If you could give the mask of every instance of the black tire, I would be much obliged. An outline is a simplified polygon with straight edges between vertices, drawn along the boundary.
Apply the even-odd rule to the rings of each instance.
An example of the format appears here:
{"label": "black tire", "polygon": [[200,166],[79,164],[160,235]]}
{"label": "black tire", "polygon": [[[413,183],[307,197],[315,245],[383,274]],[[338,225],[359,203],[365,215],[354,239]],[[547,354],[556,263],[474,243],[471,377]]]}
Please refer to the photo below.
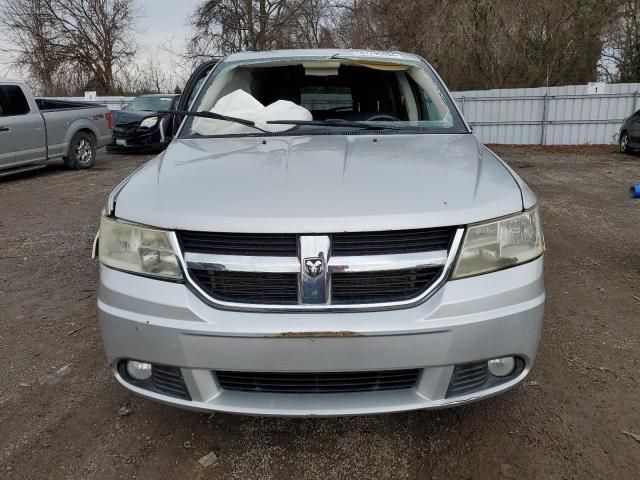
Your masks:
{"label": "black tire", "polygon": [[621,133],[619,141],[619,149],[621,153],[625,154],[629,154],[633,151],[629,145],[629,138],[628,133],[625,131]]}
{"label": "black tire", "polygon": [[90,168],[94,165],[96,156],[96,142],[94,137],[92,134],[84,132],[77,132],[72,138],[69,147],[68,156],[63,159],[66,166],[72,169],[83,169]]}

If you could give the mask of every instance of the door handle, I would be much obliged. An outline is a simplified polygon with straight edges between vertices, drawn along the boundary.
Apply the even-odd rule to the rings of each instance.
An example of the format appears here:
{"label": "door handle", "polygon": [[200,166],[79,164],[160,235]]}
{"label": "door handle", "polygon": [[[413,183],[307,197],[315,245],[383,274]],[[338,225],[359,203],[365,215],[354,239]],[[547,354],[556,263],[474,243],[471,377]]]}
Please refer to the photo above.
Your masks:
{"label": "door handle", "polygon": [[10,130],[10,128],[9,127],[1,126],[0,127],[0,132],[9,132]]}

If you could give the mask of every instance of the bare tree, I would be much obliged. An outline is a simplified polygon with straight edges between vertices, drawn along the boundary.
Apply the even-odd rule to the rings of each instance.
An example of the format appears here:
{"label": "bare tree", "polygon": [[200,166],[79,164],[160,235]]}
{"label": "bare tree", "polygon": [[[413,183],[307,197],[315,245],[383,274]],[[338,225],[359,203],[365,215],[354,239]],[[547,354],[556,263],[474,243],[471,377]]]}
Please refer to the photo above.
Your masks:
{"label": "bare tree", "polygon": [[623,0],[619,6],[619,16],[608,31],[605,37],[605,46],[599,67],[607,80],[617,82],[640,82],[640,0]]}
{"label": "bare tree", "polygon": [[340,41],[344,46],[385,48],[396,45],[405,50],[420,53],[435,65],[450,86],[459,89],[522,87],[587,82],[597,77],[597,66],[602,50],[603,33],[616,14],[615,4],[620,0],[538,0],[534,2],[527,0],[358,0],[342,5],[345,14],[340,21]]}
{"label": "bare tree", "polygon": [[135,63],[128,68],[122,70],[118,76],[117,81],[117,85],[114,93],[125,95],[138,95],[152,93],[170,93],[181,79],[177,78],[164,66],[164,62],[161,62],[157,55],[150,54],[143,62]]}
{"label": "bare tree", "polygon": [[[124,68],[135,55],[137,50],[133,35],[138,12],[132,0],[4,0],[0,21],[0,25],[6,30],[10,45],[7,49],[13,52],[14,64],[26,68],[28,74],[45,93],[53,93],[61,88],[68,88],[70,80],[85,81],[86,85],[76,85],[82,88],[92,88],[102,93],[112,93],[116,86],[116,69]],[[55,84],[58,76],[62,79],[62,84]]]}
{"label": "bare tree", "polygon": [[12,65],[17,70],[26,70],[26,74],[31,78],[35,88],[50,94],[56,94],[58,89],[55,78],[64,63],[64,58],[62,50],[56,46],[60,43],[60,37],[48,14],[46,0],[5,0],[0,11],[0,25],[7,38],[1,47]]}
{"label": "bare tree", "polygon": [[191,19],[193,33],[187,45],[187,57],[194,59],[204,59],[216,55],[241,51],[251,46],[259,50],[265,50],[277,48],[312,47],[332,45],[330,10],[332,6],[328,0],[204,0],[196,9]]}
{"label": "bare tree", "polygon": [[[10,54],[14,65],[23,68],[39,89],[45,93],[58,94],[90,88],[105,94],[120,91],[168,91],[176,83],[185,83],[174,71],[190,70],[198,63],[215,56],[244,50],[251,46],[259,50],[282,48],[346,47],[384,49],[394,46],[423,55],[437,68],[451,87],[457,89],[498,88],[584,83],[597,78],[598,68],[613,81],[640,81],[640,0],[402,0],[201,0],[190,19],[192,30],[185,51],[175,58],[176,66],[170,75],[152,56],[142,65],[133,63],[137,50],[133,34],[138,11],[133,0],[0,0],[0,30],[9,40],[0,45],[0,50]],[[165,46],[164,51],[176,54],[171,48]]]}
{"label": "bare tree", "polygon": [[64,51],[65,59],[70,63],[75,64],[92,73],[95,89],[107,93],[114,91],[115,87],[114,70],[127,64],[136,54],[137,46],[132,36],[138,13],[131,0],[44,0],[53,25],[61,32],[60,39],[56,46]]}

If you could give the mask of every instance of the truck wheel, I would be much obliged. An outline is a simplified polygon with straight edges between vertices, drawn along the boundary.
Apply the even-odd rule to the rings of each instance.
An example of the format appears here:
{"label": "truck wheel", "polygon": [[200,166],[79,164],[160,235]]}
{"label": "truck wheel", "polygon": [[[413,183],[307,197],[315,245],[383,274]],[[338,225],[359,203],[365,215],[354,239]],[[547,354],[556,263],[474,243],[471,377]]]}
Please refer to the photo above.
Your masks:
{"label": "truck wheel", "polygon": [[68,167],[74,169],[84,169],[92,167],[95,161],[96,153],[96,144],[95,140],[91,134],[83,132],[77,132],[72,138],[69,147],[68,156],[63,160]]}
{"label": "truck wheel", "polygon": [[619,142],[619,148],[620,152],[624,154],[628,154],[631,153],[631,149],[629,145],[629,137],[627,132],[623,132],[620,137]]}

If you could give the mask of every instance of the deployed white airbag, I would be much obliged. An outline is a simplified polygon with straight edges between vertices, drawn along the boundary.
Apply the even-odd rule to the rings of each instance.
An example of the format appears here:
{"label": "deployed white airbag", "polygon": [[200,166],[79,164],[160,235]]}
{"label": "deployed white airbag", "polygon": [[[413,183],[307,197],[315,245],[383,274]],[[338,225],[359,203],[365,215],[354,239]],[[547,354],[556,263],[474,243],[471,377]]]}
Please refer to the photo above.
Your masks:
{"label": "deployed white airbag", "polygon": [[[310,111],[290,101],[279,100],[265,107],[254,97],[243,90],[238,89],[224,96],[218,100],[210,111],[214,113],[254,121],[258,127],[269,132],[279,132],[288,130],[294,127],[293,125],[281,125],[267,124],[266,122],[272,120],[300,120],[305,121],[312,120],[312,115]],[[251,127],[227,121],[195,117],[193,123],[192,130],[201,135],[218,135],[252,133],[259,131]]]}

